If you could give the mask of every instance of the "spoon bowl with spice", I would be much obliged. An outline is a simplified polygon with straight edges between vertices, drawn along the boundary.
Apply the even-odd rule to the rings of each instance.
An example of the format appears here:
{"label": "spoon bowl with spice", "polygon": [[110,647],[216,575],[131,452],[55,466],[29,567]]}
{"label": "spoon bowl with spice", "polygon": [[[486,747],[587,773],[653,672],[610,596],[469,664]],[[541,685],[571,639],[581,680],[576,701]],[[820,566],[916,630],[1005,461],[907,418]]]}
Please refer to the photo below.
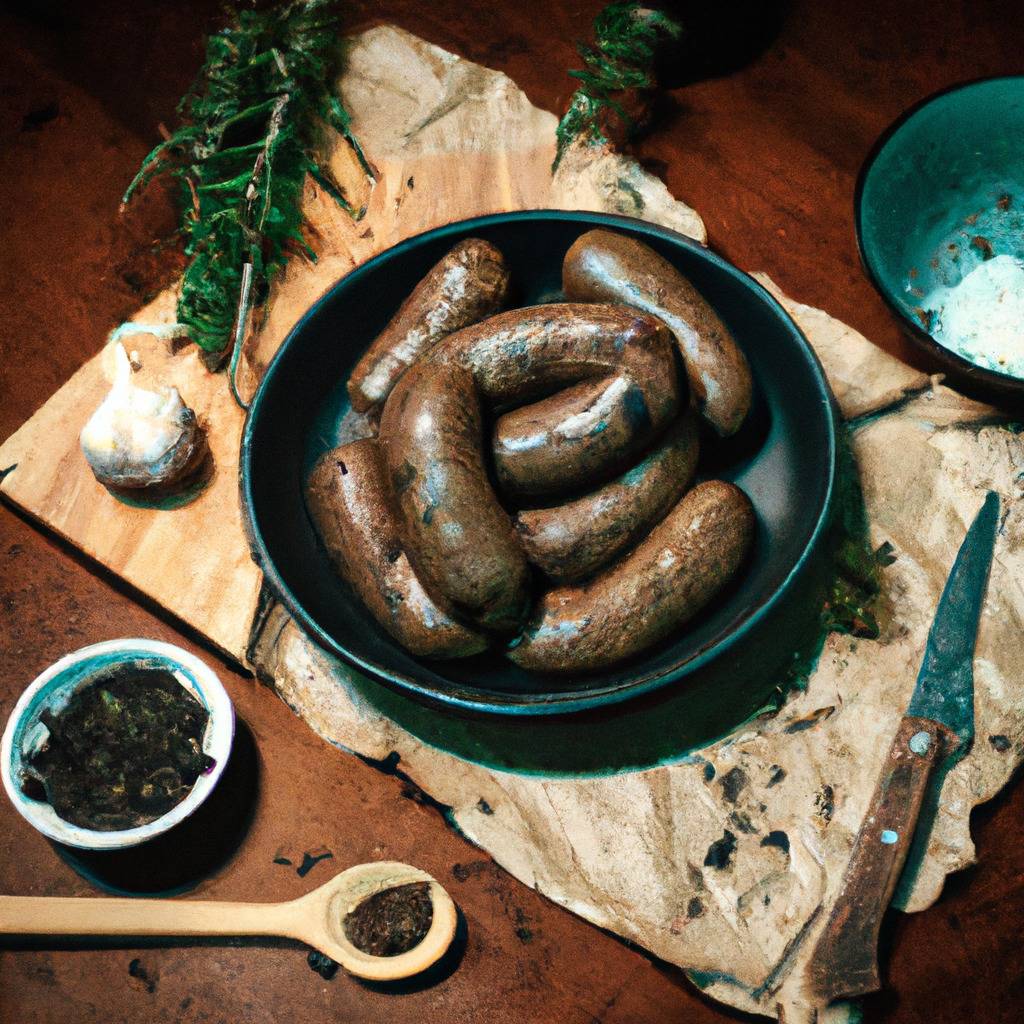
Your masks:
{"label": "spoon bowl with spice", "polygon": [[67,655],[43,672],[22,695],[12,713],[0,742],[0,778],[15,808],[37,830],[58,843],[86,850],[107,851],[136,846],[168,831],[193,813],[206,799],[219,781],[231,751],[235,723],[232,703],[215,673],[199,659],[174,645],[143,639],[120,639],[93,645]]}
{"label": "spoon bowl with spice", "polygon": [[303,897],[283,903],[240,903],[205,901],[0,896],[0,934],[84,936],[274,936],[301,940],[342,965],[351,975],[377,982],[397,981],[421,973],[439,961],[452,943],[457,925],[457,909],[445,889],[426,872],[399,862],[369,862],[351,867]]}

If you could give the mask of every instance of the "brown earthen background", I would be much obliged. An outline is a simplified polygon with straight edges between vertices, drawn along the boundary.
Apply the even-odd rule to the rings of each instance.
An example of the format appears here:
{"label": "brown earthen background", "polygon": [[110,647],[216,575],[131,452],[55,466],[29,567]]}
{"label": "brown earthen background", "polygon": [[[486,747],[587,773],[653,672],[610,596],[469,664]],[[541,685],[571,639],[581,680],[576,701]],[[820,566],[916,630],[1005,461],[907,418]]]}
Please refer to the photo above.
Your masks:
{"label": "brown earthen background", "polygon": [[[405,784],[324,745],[269,692],[218,664],[259,752],[259,794],[248,836],[231,861],[198,887],[197,895],[228,899],[280,899],[298,895],[345,864],[384,857],[413,861],[445,882],[465,913],[469,939],[459,970],[429,989],[405,994],[381,994],[342,977],[326,983],[305,966],[305,950],[292,945],[46,951],[0,948],[0,1021],[155,1021],[456,1021],[665,1022],[731,1019],[680,979],[507,878],[477,851],[446,829],[437,810],[418,802]],[[765,267],[784,290],[841,318],[897,354],[907,355],[895,325],[859,270],[852,231],[852,190],[857,170],[877,133],[911,101],[961,79],[1020,70],[1024,22],[1017,3],[952,3],[924,11],[882,1],[841,5],[793,2],[771,48],[742,72],[671,91],[657,129],[638,152],[706,221],[712,246],[743,267]],[[5,50],[0,77],[0,437],[6,437],[98,347],[107,330],[140,304],[150,242],[173,222],[166,202],[154,195],[125,221],[115,217],[119,194],[200,63],[202,35],[218,21],[218,2],[37,2],[2,16]],[[1024,956],[1017,935],[1024,910],[1023,790],[1018,785],[973,816],[980,864],[949,882],[940,904],[924,914],[892,917],[886,932],[889,989],[868,1002],[869,1018],[894,1022],[1016,1021],[1024,991]],[[122,588],[5,509],[0,510],[0,719],[35,673],[71,648],[121,634],[176,640],[216,660],[140,605]],[[560,110],[572,86],[563,74],[598,4],[408,2],[348,3],[352,28],[385,19],[514,78],[538,106]],[[0,892],[84,896],[93,891],[5,802],[0,807]],[[295,860],[324,846],[334,853],[302,879],[274,856]]]}

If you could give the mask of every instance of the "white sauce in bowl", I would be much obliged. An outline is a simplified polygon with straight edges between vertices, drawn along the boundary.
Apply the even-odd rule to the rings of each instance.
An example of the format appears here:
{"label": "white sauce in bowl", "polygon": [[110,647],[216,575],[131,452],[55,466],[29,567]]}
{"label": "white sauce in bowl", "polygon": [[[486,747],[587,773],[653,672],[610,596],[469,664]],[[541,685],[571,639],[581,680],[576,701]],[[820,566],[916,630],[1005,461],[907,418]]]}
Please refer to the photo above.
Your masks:
{"label": "white sauce in bowl", "polygon": [[999,255],[978,265],[955,286],[936,288],[922,302],[922,308],[931,315],[930,334],[942,345],[979,366],[1024,379],[1024,260],[1008,255]]}

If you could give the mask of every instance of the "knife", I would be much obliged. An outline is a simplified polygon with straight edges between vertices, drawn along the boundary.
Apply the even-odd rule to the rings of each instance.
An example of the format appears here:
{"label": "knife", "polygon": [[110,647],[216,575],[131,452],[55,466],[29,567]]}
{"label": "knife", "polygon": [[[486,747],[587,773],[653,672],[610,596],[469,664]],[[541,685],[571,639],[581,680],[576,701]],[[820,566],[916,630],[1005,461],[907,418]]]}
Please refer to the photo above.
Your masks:
{"label": "knife", "polygon": [[836,900],[810,961],[810,979],[814,994],[825,1002],[875,991],[881,986],[877,960],[878,930],[912,843],[920,808],[934,770],[945,757],[958,761],[970,746],[974,733],[974,698],[973,675],[974,648],[992,560],[999,519],[999,496],[990,491],[967,533],[944,588],[929,634],[915,690],[896,734],[858,836]]}

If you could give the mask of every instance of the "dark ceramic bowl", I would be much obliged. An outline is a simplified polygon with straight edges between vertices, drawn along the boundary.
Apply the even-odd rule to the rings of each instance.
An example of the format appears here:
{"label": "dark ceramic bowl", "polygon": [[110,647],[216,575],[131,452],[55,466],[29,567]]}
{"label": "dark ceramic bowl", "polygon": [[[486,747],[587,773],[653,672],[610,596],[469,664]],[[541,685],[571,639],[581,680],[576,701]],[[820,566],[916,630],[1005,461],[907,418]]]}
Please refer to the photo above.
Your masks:
{"label": "dark ceramic bowl", "polygon": [[[438,707],[485,716],[561,716],[604,708],[658,692],[693,695],[689,713],[698,739],[744,720],[776,686],[775,663],[791,662],[797,642],[791,619],[816,623],[821,599],[821,572],[836,478],[836,411],[822,369],[803,336],[775,300],[751,278],[694,241],[661,227],[626,218],[583,212],[533,211],[491,216],[449,225],[400,243],[344,277],[313,306],[280,347],[254,399],[243,434],[241,464],[243,502],[253,553],[272,589],[314,640],[388,689],[369,684],[386,711],[420,734],[432,727]],[[488,239],[503,251],[511,267],[517,306],[559,297],[562,255],[579,235],[597,225],[633,235],[658,251],[691,279],[729,325],[749,358],[756,383],[755,406],[742,432],[728,443],[707,444],[701,474],[734,480],[751,497],[759,520],[753,555],[737,583],[708,610],[666,642],[623,666],[582,676],[564,677],[526,672],[496,654],[443,663],[416,660],[393,641],[329,565],[305,509],[302,486],[316,458],[336,443],[339,422],[349,408],[345,385],[352,366],[425,272],[456,242],[471,235]],[[492,761],[501,757],[471,750],[480,732],[431,740]],[[700,692],[714,713],[697,725]],[[425,717],[410,706],[409,696],[433,709]],[[553,759],[561,741],[550,733]]]}
{"label": "dark ceramic bowl", "polygon": [[935,371],[945,373],[949,382],[971,396],[1014,410],[1024,408],[1024,380],[977,365],[936,341],[924,328],[921,300],[936,287],[953,287],[983,260],[988,252],[1024,257],[1024,75],[971,82],[940,92],[909,109],[880,137],[862,168],[855,193],[855,223],[862,262],[871,281],[902,322],[909,337],[925,355]]}

